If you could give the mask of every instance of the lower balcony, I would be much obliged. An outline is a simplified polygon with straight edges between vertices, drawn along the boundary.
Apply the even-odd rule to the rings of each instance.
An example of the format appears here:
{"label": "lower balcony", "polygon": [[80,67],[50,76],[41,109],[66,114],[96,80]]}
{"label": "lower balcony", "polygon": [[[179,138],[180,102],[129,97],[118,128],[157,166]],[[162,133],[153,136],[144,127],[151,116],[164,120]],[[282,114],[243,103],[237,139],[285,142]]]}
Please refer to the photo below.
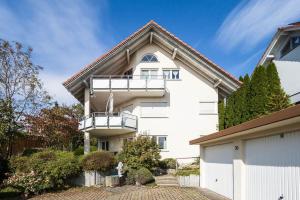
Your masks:
{"label": "lower balcony", "polygon": [[79,130],[81,130],[89,132],[93,135],[96,136],[109,136],[125,134],[129,133],[134,132],[137,130],[137,116],[127,113],[123,112],[110,114],[102,112],[96,112],[84,117],[84,118],[79,124]]}

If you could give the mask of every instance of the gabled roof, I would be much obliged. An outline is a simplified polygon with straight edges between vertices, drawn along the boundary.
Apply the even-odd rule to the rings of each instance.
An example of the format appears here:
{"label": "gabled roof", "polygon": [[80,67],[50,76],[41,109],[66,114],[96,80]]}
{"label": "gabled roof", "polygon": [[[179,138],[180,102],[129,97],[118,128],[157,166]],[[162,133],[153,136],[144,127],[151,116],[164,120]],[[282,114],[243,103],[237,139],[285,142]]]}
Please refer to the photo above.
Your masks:
{"label": "gabled roof", "polygon": [[229,136],[233,136],[241,132],[260,127],[268,125],[274,123],[286,120],[297,117],[300,117],[300,105],[296,105],[282,110],[277,112],[272,113],[268,115],[248,121],[238,125],[222,130],[218,132],[201,137],[190,141],[189,143],[192,145],[196,144],[200,144],[204,142],[208,142],[217,139],[221,139]]}
{"label": "gabled roof", "polygon": [[235,83],[236,84],[240,86],[241,82],[229,73],[227,72],[222,68],[213,62],[193,48],[178,38],[156,23],[155,21],[151,20],[145,25],[140,29],[128,37],[113,48],[111,50],[104,54],[99,57],[91,63],[86,66],[81,70],[65,81],[63,84],[66,87],[74,81],[80,77],[84,75],[94,68],[97,64],[101,63],[102,60],[104,60],[115,52],[122,47],[128,44],[129,42],[142,33],[147,29],[154,27],[160,31],[167,35],[175,41],[180,44],[187,48],[190,52],[194,54],[199,58],[206,62],[216,70]]}
{"label": "gabled roof", "polygon": [[280,27],[278,28],[276,33],[275,34],[272,38],[268,46],[265,50],[260,59],[257,65],[263,65],[265,63],[266,59],[266,58],[272,50],[273,48],[276,44],[278,40],[282,34],[283,32],[290,31],[295,31],[300,30],[300,22],[295,22],[287,25],[288,26]]}

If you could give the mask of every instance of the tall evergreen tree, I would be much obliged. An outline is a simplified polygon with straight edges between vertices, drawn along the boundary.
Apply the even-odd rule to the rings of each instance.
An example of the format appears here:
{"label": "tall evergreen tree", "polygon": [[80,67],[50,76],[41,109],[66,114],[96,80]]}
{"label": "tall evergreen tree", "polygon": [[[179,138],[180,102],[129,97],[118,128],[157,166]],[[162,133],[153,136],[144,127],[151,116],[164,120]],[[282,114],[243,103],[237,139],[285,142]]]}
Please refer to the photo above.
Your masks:
{"label": "tall evergreen tree", "polygon": [[234,119],[235,115],[234,110],[235,97],[235,93],[232,93],[227,99],[225,109],[225,128],[228,128],[234,125]]}
{"label": "tall evergreen tree", "polygon": [[250,116],[249,109],[249,100],[248,100],[250,85],[250,78],[248,74],[246,74],[243,79],[243,84],[239,90],[240,90],[240,114],[241,112],[240,119],[240,123],[242,123],[249,120]]}
{"label": "tall evergreen tree", "polygon": [[263,66],[259,66],[257,67],[256,67],[252,75],[250,83],[249,98],[249,115],[250,119],[252,119],[265,114],[267,113],[268,95],[268,91],[269,87],[268,84],[268,80],[265,67]]}
{"label": "tall evergreen tree", "polygon": [[225,125],[225,113],[224,100],[221,100],[218,104],[219,121],[219,130],[223,130]]}
{"label": "tall evergreen tree", "polygon": [[267,111],[270,112],[278,111],[285,108],[289,106],[290,103],[289,98],[282,88],[281,86],[280,79],[278,74],[277,69],[274,63],[273,62],[269,64],[266,69],[268,81],[268,87],[269,85],[268,92],[268,96]]}

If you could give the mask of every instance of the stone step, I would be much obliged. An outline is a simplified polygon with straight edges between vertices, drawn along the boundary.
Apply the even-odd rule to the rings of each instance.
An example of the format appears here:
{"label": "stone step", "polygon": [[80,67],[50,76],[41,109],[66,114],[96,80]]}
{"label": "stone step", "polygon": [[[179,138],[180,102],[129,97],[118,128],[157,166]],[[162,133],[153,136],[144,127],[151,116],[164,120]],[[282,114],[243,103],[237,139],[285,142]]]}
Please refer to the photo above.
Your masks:
{"label": "stone step", "polygon": [[164,175],[162,176],[156,176],[155,179],[157,185],[160,186],[179,186],[178,182],[176,177],[169,175]]}
{"label": "stone step", "polygon": [[180,185],[178,184],[156,184],[159,186],[165,187],[163,186],[168,187],[175,187]]}

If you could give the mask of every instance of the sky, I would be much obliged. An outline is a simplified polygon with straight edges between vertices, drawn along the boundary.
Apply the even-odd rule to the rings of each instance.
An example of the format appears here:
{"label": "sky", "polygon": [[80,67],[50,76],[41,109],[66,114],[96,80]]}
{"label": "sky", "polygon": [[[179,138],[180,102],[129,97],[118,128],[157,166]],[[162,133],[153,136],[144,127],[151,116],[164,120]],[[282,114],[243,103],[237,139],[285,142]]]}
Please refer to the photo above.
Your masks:
{"label": "sky", "polygon": [[300,21],[300,0],[225,0],[154,0],[148,1],[132,0],[23,0],[0,0],[0,38],[5,40],[21,42],[24,46],[33,48],[33,61],[44,68],[40,75],[46,90],[60,103],[71,104],[77,102],[67,90],[62,86],[62,82],[127,37],[149,21],[154,20],[159,24],[232,74],[236,77],[252,72],[262,54],[272,38],[278,27],[284,26],[295,21]]}

